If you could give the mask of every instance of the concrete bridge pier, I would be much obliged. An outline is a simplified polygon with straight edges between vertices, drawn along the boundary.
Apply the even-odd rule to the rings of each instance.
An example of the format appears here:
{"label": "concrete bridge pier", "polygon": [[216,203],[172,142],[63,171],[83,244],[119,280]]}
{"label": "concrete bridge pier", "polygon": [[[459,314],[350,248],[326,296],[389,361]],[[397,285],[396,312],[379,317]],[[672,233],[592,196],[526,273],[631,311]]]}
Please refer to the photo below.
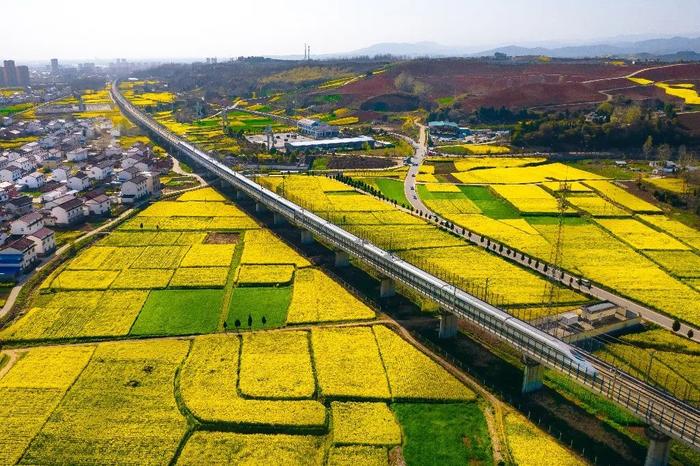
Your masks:
{"label": "concrete bridge pier", "polygon": [[439,339],[447,339],[452,338],[456,336],[458,331],[458,319],[456,315],[443,311],[440,315]]}
{"label": "concrete bridge pier", "polygon": [[277,225],[275,226],[281,225],[285,223],[285,219],[281,214],[277,213],[273,213],[273,225]]}
{"label": "concrete bridge pier", "polygon": [[301,243],[306,245],[311,244],[314,242],[313,236],[311,232],[307,230],[301,230]]}
{"label": "concrete bridge pier", "polygon": [[259,213],[265,212],[267,211],[267,207],[263,204],[259,202],[256,202],[255,205],[255,211]]}
{"label": "concrete bridge pier", "polygon": [[669,462],[670,442],[671,438],[651,427],[646,427],[646,435],[650,441],[644,466],[667,466]]}
{"label": "concrete bridge pier", "polygon": [[522,393],[525,394],[534,392],[543,387],[543,377],[544,367],[538,363],[527,358],[524,358],[524,362],[525,366],[524,371],[522,389]]}
{"label": "concrete bridge pier", "polygon": [[350,259],[348,253],[347,253],[343,251],[336,251],[335,254],[335,258],[334,263],[335,267],[348,267],[350,264]]}
{"label": "concrete bridge pier", "polygon": [[238,200],[242,200],[246,197],[244,192],[240,190],[236,190],[235,193],[235,199]]}
{"label": "concrete bridge pier", "polygon": [[396,295],[395,287],[395,283],[393,279],[386,277],[381,279],[380,290],[380,298],[388,298],[392,297]]}

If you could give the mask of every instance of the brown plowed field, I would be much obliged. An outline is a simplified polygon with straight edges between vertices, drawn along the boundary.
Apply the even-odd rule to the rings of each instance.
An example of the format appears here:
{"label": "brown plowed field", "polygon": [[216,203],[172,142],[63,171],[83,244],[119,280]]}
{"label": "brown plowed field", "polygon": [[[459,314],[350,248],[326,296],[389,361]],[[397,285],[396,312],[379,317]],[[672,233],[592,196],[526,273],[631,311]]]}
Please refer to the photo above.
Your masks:
{"label": "brown plowed field", "polygon": [[653,70],[647,71],[635,76],[655,81],[678,80],[700,79],[700,63],[693,63],[691,64],[687,64]]}
{"label": "brown plowed field", "polygon": [[[375,96],[397,92],[394,82],[398,74],[405,73],[429,87],[429,98],[457,97],[459,103],[468,110],[482,106],[517,108],[575,104],[606,100],[597,90],[626,85],[624,80],[615,79],[641,69],[639,66],[616,66],[599,63],[578,63],[574,62],[530,64],[497,63],[463,59],[434,59],[413,61],[397,65],[384,73],[360,80],[338,89],[330,90],[326,93],[342,94],[348,104],[357,108],[363,102]],[[581,84],[584,80],[612,78],[602,83]]]}

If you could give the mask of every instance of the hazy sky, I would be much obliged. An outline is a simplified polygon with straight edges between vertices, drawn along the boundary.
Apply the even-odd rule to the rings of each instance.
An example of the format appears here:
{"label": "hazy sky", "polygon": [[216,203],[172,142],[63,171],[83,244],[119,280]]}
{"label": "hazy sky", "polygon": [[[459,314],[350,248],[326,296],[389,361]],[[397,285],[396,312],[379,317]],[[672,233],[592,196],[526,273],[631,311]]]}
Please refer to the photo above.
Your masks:
{"label": "hazy sky", "polygon": [[431,41],[478,50],[499,45],[586,41],[623,35],[700,35],[700,0],[241,0],[128,0],[106,1],[84,0],[1,0],[0,32],[0,58],[14,58],[18,60],[42,60],[53,56],[64,59],[165,58],[218,56],[302,54],[305,41],[311,44],[313,54],[350,51],[381,42],[408,42]]}

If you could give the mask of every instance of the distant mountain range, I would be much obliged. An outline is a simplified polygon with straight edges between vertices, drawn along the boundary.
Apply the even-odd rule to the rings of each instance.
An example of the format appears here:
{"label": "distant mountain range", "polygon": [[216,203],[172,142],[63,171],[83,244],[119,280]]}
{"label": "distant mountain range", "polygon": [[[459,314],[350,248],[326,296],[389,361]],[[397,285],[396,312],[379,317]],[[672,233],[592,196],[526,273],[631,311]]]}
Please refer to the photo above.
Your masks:
{"label": "distant mountain range", "polygon": [[524,47],[515,45],[500,47],[483,51],[476,50],[472,47],[447,46],[433,42],[401,43],[381,43],[365,48],[343,53],[322,55],[315,58],[353,57],[362,56],[389,55],[412,57],[468,57],[491,56],[498,52],[513,56],[545,55],[556,58],[593,58],[597,57],[652,58],[659,58],[695,60],[700,59],[700,37],[691,38],[687,37],[672,37],[633,41],[602,43],[560,47]]}

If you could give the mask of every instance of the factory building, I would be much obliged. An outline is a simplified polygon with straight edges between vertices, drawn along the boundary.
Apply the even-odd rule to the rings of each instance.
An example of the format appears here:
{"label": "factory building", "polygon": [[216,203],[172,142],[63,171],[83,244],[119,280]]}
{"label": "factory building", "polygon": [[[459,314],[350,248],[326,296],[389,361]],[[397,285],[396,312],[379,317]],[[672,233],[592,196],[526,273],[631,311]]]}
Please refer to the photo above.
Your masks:
{"label": "factory building", "polygon": [[294,141],[285,143],[285,148],[288,153],[297,152],[305,153],[324,152],[334,150],[351,150],[370,149],[374,148],[376,142],[373,138],[366,136],[360,136],[351,138],[340,138],[309,141]]}
{"label": "factory building", "polygon": [[337,137],[340,134],[337,128],[320,121],[309,119],[302,119],[297,122],[300,133],[315,139],[324,139]]}

